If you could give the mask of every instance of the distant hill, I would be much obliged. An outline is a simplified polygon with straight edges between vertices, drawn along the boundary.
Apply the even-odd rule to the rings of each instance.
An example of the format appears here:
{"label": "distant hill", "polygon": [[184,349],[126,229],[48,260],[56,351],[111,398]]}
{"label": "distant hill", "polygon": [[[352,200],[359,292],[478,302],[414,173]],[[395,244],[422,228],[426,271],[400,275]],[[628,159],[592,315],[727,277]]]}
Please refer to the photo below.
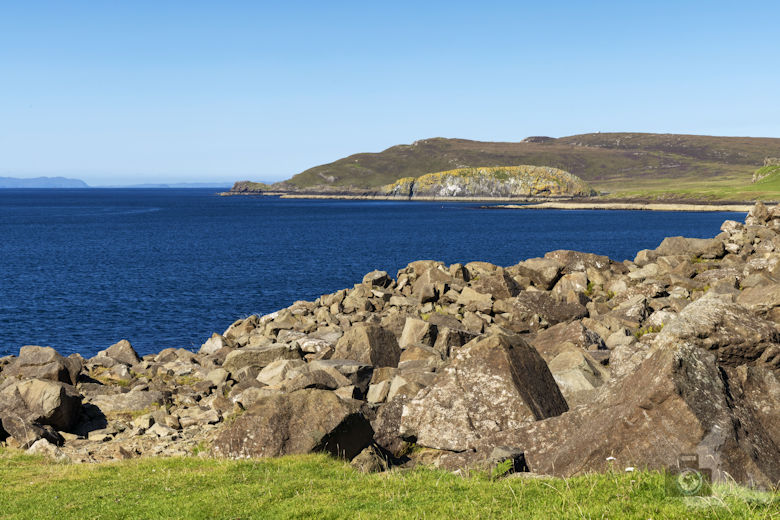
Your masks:
{"label": "distant hill", "polygon": [[[535,136],[520,142],[484,142],[461,139],[435,138],[421,140],[408,145],[397,145],[378,153],[360,153],[303,171],[284,182],[271,186],[272,190],[310,191],[367,190],[375,189],[405,177],[418,177],[428,173],[471,167],[533,165],[557,168],[578,176],[600,192],[609,192],[616,196],[664,196],[671,193],[682,197],[703,198],[743,197],[742,187],[751,185],[753,173],[762,166],[766,157],[780,157],[780,138],[724,137],[668,134],[624,133],[592,133],[559,138]],[[773,196],[772,192],[762,195],[752,190],[750,196]]]}
{"label": "distant hill", "polygon": [[0,177],[0,189],[5,188],[86,188],[90,187],[84,181],[77,179],[72,179],[61,177],[42,177],[22,179],[24,178]]}
{"label": "distant hill", "polygon": [[122,185],[102,186],[100,187],[113,188],[136,188],[159,189],[165,189],[170,188],[174,189],[189,188],[224,188],[229,186],[229,183],[199,182],[186,182],[184,183],[149,183],[129,185]]}

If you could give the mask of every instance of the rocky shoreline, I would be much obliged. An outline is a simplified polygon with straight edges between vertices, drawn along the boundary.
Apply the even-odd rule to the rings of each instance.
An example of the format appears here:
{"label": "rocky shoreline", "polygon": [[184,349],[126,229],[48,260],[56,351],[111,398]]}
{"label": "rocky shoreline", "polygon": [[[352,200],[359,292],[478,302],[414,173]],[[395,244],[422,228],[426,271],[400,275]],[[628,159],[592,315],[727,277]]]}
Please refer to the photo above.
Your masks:
{"label": "rocky shoreline", "polygon": [[568,201],[549,201],[530,204],[516,205],[501,205],[485,206],[481,209],[521,209],[525,210],[540,209],[591,210],[667,211],[672,212],[749,212],[753,204],[725,203],[668,203],[639,201],[635,202],[611,202],[577,201],[566,200]]}
{"label": "rocky shoreline", "polygon": [[425,260],[412,263],[393,276],[374,270],[355,286],[263,316],[245,317],[207,339],[198,352],[170,348],[141,358],[124,339],[88,360],[77,354],[65,358],[49,347],[22,346],[18,356],[0,357],[0,441],[7,446],[74,462],[95,462],[143,456],[208,455],[233,458],[262,457],[322,451],[346,458],[365,472],[424,464],[450,469],[487,468],[510,459],[512,470],[566,476],[620,467],[661,468],[676,467],[680,456],[692,454],[717,478],[763,487],[778,485],[780,473],[780,208],[755,204],[744,223],[726,220],[714,239],[667,238],[654,250],[641,250],[633,261],[618,262],[593,254],[557,250],[506,268],[482,262],[450,265]]}

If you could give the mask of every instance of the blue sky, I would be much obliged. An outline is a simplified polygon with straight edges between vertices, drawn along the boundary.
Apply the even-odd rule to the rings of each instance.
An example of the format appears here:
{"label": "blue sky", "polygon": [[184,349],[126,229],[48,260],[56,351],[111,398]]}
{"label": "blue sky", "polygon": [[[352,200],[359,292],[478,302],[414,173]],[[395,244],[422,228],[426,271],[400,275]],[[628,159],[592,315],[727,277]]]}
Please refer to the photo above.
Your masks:
{"label": "blue sky", "polygon": [[307,168],[356,152],[381,150],[392,145],[434,136],[513,141],[532,135],[561,136],[594,131],[632,131],[780,137],[779,2],[585,2],[313,2],[90,1],[0,2],[0,176],[62,175],[82,178],[92,185],[148,182],[281,180]]}

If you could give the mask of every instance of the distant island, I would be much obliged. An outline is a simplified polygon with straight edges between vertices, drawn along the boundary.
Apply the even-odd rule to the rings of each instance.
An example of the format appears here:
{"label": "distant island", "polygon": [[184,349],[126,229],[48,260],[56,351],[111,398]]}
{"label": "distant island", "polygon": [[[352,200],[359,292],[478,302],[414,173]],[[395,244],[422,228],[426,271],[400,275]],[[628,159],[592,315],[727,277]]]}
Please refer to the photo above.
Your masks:
{"label": "distant island", "polygon": [[83,180],[60,177],[52,177],[22,178],[0,177],[0,189],[7,188],[90,188]]}
{"label": "distant island", "polygon": [[726,137],[672,134],[628,133],[591,133],[558,138],[542,136],[529,137],[519,142],[484,142],[461,139],[435,138],[420,140],[408,145],[398,145],[377,153],[360,153],[308,169],[283,182],[269,184],[246,181],[237,182],[227,194],[280,194],[284,196],[367,197],[379,195],[384,187],[406,178],[416,178],[433,173],[468,168],[533,166],[561,170],[582,180],[599,193],[598,200],[675,201],[740,201],[780,199],[780,170],[777,166],[780,155],[780,138]]}

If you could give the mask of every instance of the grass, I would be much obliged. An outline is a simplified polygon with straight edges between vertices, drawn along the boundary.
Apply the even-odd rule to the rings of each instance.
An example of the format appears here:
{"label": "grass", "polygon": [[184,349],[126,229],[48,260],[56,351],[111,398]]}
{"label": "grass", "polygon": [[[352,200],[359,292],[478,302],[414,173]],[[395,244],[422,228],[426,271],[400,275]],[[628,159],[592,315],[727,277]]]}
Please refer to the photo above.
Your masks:
{"label": "grass", "polygon": [[0,517],[10,519],[43,518],[378,518],[682,518],[779,518],[780,504],[777,494],[760,493],[733,486],[716,486],[714,496],[701,499],[670,498],[665,494],[664,475],[656,472],[613,472],[566,479],[492,479],[483,473],[469,478],[429,468],[363,476],[344,462],[321,455],[294,456],[268,460],[234,461],[194,458],[155,458],[96,465],[57,464],[38,458],[0,450]]}

